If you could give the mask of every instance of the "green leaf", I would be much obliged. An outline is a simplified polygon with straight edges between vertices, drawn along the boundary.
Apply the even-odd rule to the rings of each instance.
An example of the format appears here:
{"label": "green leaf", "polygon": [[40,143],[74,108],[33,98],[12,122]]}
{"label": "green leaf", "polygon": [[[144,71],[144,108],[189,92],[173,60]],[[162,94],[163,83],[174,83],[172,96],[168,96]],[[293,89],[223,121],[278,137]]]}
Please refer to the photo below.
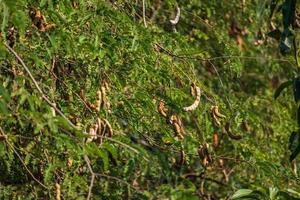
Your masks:
{"label": "green leaf", "polygon": [[280,85],[276,90],[274,94],[274,99],[277,99],[280,95],[283,90],[289,86],[293,84],[293,81],[286,81],[281,84]]}
{"label": "green leaf", "polygon": [[246,189],[241,189],[237,191],[236,191],[231,198],[234,199],[236,199],[249,196],[253,191],[254,190]]}
{"label": "green leaf", "polygon": [[298,197],[299,199],[300,197],[300,192],[298,192],[292,189],[287,189],[287,192],[291,193],[289,194],[293,194],[293,195]]}
{"label": "green leaf", "polygon": [[276,199],[278,192],[278,188],[274,187],[270,187],[269,190],[269,194],[270,200],[276,200]]}
{"label": "green leaf", "polygon": [[279,191],[277,197],[284,197],[281,199],[296,200],[300,200],[300,198],[298,197],[296,197],[292,194],[296,194],[294,193],[296,191],[292,190],[293,192],[290,192],[290,189],[286,190],[288,191]]}
{"label": "green leaf", "polygon": [[281,38],[279,46],[281,54],[284,55],[289,54],[291,52],[293,43],[294,35],[287,27],[286,30],[285,28],[281,35]]}

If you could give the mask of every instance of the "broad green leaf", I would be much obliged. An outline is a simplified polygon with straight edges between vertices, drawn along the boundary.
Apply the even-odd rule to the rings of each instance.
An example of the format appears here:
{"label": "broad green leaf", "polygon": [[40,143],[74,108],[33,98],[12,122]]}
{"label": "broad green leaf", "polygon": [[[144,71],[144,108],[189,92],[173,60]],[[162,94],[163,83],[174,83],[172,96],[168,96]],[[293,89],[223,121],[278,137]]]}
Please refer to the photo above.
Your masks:
{"label": "broad green leaf", "polygon": [[291,193],[289,194],[293,194],[293,195],[298,197],[299,198],[300,198],[300,194],[299,190],[298,192],[294,190],[289,188],[288,190],[287,188],[287,192]]}
{"label": "broad green leaf", "polygon": [[289,54],[292,50],[293,41],[294,37],[294,34],[287,28],[286,30],[285,28],[281,35],[280,46],[279,44],[280,51],[282,54],[283,55]]}
{"label": "broad green leaf", "polygon": [[246,197],[253,193],[253,190],[247,189],[239,189],[241,190],[237,190],[233,195],[231,198],[233,199],[237,199],[241,198]]}
{"label": "broad green leaf", "polygon": [[269,194],[270,200],[276,200],[276,197],[278,192],[278,188],[274,187],[270,187],[269,190]]}
{"label": "broad green leaf", "polygon": [[293,84],[293,81],[286,81],[281,84],[280,85],[276,90],[274,94],[274,98],[277,99],[280,95],[283,90],[289,86]]}

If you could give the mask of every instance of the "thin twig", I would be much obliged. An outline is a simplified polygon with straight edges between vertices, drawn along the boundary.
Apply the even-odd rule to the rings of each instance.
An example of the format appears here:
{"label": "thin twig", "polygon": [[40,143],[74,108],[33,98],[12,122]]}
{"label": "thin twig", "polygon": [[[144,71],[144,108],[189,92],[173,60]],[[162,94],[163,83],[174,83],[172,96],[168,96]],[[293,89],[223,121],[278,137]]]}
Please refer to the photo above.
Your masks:
{"label": "thin twig", "polygon": [[129,183],[119,178],[111,176],[104,174],[95,173],[96,176],[102,177],[113,180],[117,181],[126,185],[135,190],[139,192],[141,192],[139,189],[133,186]]}
{"label": "thin twig", "polygon": [[[189,55],[179,55],[174,53],[169,50],[166,49],[159,44],[156,43],[156,48],[162,50],[162,52],[172,57],[174,57],[180,59],[187,59],[205,61],[210,61],[224,59],[234,59],[232,58],[238,59],[251,60],[266,59],[270,60],[269,59],[265,57],[247,56],[229,55],[225,55],[214,57],[204,57]],[[277,61],[286,62],[290,64],[291,65],[293,65],[290,60],[286,59],[278,59],[274,58],[271,60]]]}
{"label": "thin twig", "polygon": [[134,152],[134,153],[139,154],[139,151],[136,149],[122,142],[109,137],[104,136],[100,136],[108,140],[118,144],[127,148]]}
{"label": "thin twig", "polygon": [[[225,90],[225,88],[223,82],[219,73],[217,69],[211,61],[212,60],[208,60],[208,61],[211,65],[216,73],[220,83],[221,87]],[[230,111],[233,112],[233,109],[229,100],[227,96],[225,94],[225,98],[229,107]]]}
{"label": "thin twig", "polygon": [[95,178],[95,174],[90,164],[90,160],[89,160],[88,156],[84,155],[84,159],[86,163],[91,174],[91,179],[89,189],[88,194],[86,199],[89,200],[91,197],[92,193],[92,189],[94,185]]}
{"label": "thin twig", "polygon": [[142,0],[142,5],[143,3],[142,7],[143,5],[143,19],[144,25],[147,29],[146,15],[145,11],[146,13],[146,9],[145,6],[146,8],[145,1],[146,0]]}

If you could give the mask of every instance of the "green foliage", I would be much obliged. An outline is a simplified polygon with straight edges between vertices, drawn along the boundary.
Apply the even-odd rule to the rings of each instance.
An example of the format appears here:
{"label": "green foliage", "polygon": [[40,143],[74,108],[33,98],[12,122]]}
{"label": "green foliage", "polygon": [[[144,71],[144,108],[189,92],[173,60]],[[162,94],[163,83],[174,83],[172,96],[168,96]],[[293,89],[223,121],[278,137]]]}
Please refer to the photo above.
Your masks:
{"label": "green foliage", "polygon": [[[299,173],[290,167],[288,146],[289,134],[297,128],[295,106],[290,100],[293,96],[284,89],[294,83],[295,98],[298,102],[298,79],[293,79],[295,72],[293,60],[282,57],[275,49],[278,42],[266,37],[270,26],[264,19],[271,15],[274,21],[280,23],[277,11],[283,1],[195,1],[145,1],[145,17],[147,28],[143,23],[143,1],[62,0],[22,1],[1,0],[0,5],[1,36],[0,44],[0,199],[60,199],[85,199],[91,194],[91,199],[224,199],[228,198],[287,199],[299,199]],[[279,39],[284,47],[284,52],[292,51],[297,33],[291,29],[291,13],[289,9],[294,9],[293,1],[288,1],[283,6],[285,28],[280,34],[272,32],[269,36]],[[189,91],[192,83],[201,89],[200,105],[191,112],[184,112],[183,107],[191,105],[196,99]],[[101,134],[106,134],[93,140],[86,135],[100,118],[102,122]],[[20,62],[4,44],[8,45],[21,57],[44,94],[38,91],[33,81]],[[175,16],[177,5],[181,11],[179,23],[174,28],[169,20]],[[97,111],[96,106],[99,90],[103,95],[103,87],[106,91],[105,100]],[[294,155],[297,150],[297,134],[290,138],[290,148]],[[218,106],[218,111],[227,117],[214,118],[211,110],[212,106]],[[63,117],[45,101],[45,97],[56,104],[56,108],[63,112]],[[165,118],[158,109],[160,102],[164,103]],[[295,170],[299,164],[295,159],[293,165]],[[264,8],[271,2],[271,11]],[[179,131],[174,124],[182,124]],[[91,185],[92,173],[96,177]],[[179,138],[178,131],[182,133],[183,139]],[[284,80],[293,80],[279,85]],[[76,127],[71,126],[64,116]]]}

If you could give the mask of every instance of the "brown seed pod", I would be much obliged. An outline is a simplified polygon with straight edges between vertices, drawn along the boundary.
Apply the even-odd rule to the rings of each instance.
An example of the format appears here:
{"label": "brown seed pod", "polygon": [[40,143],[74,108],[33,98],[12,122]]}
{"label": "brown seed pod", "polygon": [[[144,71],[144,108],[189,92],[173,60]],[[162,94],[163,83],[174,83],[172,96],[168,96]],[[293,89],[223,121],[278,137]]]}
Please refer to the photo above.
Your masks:
{"label": "brown seed pod", "polygon": [[102,122],[100,118],[98,116],[97,120],[98,130],[97,134],[100,135],[101,135],[102,127]]}
{"label": "brown seed pod", "polygon": [[210,155],[208,150],[209,146],[206,142],[203,146],[202,144],[198,149],[198,154],[202,162],[203,166],[206,166],[212,162],[212,160],[211,155]]}
{"label": "brown seed pod", "polygon": [[109,85],[107,81],[104,81],[103,84],[106,90],[109,91]]}
{"label": "brown seed pod", "polygon": [[98,130],[97,134],[99,139],[99,142],[101,145],[103,141],[103,137],[105,133],[104,130],[105,132],[105,125],[103,121],[102,123],[102,121],[98,116],[97,121],[98,126]]}
{"label": "brown seed pod", "polygon": [[104,86],[101,86],[101,91],[102,97],[101,95],[102,102],[102,106],[106,106],[106,90]]}
{"label": "brown seed pod", "polygon": [[68,168],[71,168],[73,164],[73,160],[70,158],[68,158],[67,163]]}
{"label": "brown seed pod", "polygon": [[[188,106],[189,107],[184,107],[183,110],[187,112],[196,110],[196,109],[199,105],[200,102],[201,92],[200,88],[198,87],[194,84],[193,85],[192,83],[191,88],[194,88],[190,90],[193,91],[195,91],[196,98],[192,105]],[[191,92],[192,94],[193,96],[193,92]]]}
{"label": "brown seed pod", "polygon": [[160,115],[161,115],[165,118],[167,118],[167,112],[166,114],[167,110],[165,107],[165,103],[162,101],[160,101],[158,106],[157,109]]}
{"label": "brown seed pod", "polygon": [[194,97],[196,97],[197,91],[196,92],[196,87],[195,83],[192,83],[190,87],[190,94]]}
{"label": "brown seed pod", "polygon": [[101,90],[98,90],[96,94],[97,94],[97,98],[95,106],[95,110],[98,112],[99,112],[101,107],[102,101],[102,95]]}
{"label": "brown seed pod", "polygon": [[225,126],[225,129],[227,134],[231,139],[238,140],[242,139],[242,136],[238,135],[234,135],[231,131],[230,126],[231,125],[227,122]]}
{"label": "brown seed pod", "polygon": [[212,117],[215,124],[215,125],[220,126],[221,126],[221,123],[217,117],[212,113]]}
{"label": "brown seed pod", "polygon": [[61,200],[61,188],[59,183],[55,183],[56,193],[56,200]]}
{"label": "brown seed pod", "polygon": [[180,140],[184,138],[183,134],[182,129],[179,125],[178,123],[174,123],[173,125],[176,136],[176,138],[177,136],[179,140],[180,138]]}
{"label": "brown seed pod", "polygon": [[175,18],[170,20],[171,24],[174,26],[179,22],[180,14],[180,9],[181,8],[177,7],[177,12]]}
{"label": "brown seed pod", "polygon": [[214,148],[217,148],[219,146],[219,142],[218,133],[215,131],[213,134],[213,144]]}
{"label": "brown seed pod", "polygon": [[170,116],[168,120],[169,123],[173,125],[175,123],[177,123],[177,116],[173,114],[173,115]]}
{"label": "brown seed pod", "polygon": [[226,116],[220,113],[218,109],[218,106],[212,106],[211,109],[212,112],[216,117],[221,118],[226,118]]}
{"label": "brown seed pod", "polygon": [[225,115],[222,115],[218,110],[218,106],[212,106],[211,109],[211,115],[216,126],[221,126],[221,123],[219,119],[221,118],[225,118]]}
{"label": "brown seed pod", "polygon": [[98,123],[95,123],[93,126],[93,128],[95,133],[95,137],[97,137],[98,127],[99,129]]}
{"label": "brown seed pod", "polygon": [[88,135],[89,136],[86,141],[87,143],[91,142],[95,139],[97,138],[95,130],[93,126],[91,126],[89,130]]}
{"label": "brown seed pod", "polygon": [[54,103],[52,108],[51,106],[51,111],[52,117],[56,117],[56,112],[54,108],[55,106],[56,108],[56,104]]}
{"label": "brown seed pod", "polygon": [[183,130],[183,125],[181,120],[176,114],[176,122]]}
{"label": "brown seed pod", "polygon": [[111,105],[109,101],[106,101],[106,106],[105,106],[107,110],[107,111],[110,115],[112,113],[111,109]]}
{"label": "brown seed pod", "polygon": [[44,32],[56,26],[54,25],[56,24],[51,23],[47,23],[46,19],[44,15],[42,15],[41,11],[38,10],[34,10],[30,12],[30,16],[32,20],[33,25],[37,28],[38,28],[39,31]]}
{"label": "brown seed pod", "polygon": [[107,121],[109,120],[104,119],[103,120],[105,123],[105,127],[109,128],[108,129],[108,131],[107,132],[109,137],[112,137],[113,133],[112,127],[111,126],[109,122]]}
{"label": "brown seed pod", "polygon": [[222,169],[224,166],[224,160],[223,159],[219,159],[219,165]]}

